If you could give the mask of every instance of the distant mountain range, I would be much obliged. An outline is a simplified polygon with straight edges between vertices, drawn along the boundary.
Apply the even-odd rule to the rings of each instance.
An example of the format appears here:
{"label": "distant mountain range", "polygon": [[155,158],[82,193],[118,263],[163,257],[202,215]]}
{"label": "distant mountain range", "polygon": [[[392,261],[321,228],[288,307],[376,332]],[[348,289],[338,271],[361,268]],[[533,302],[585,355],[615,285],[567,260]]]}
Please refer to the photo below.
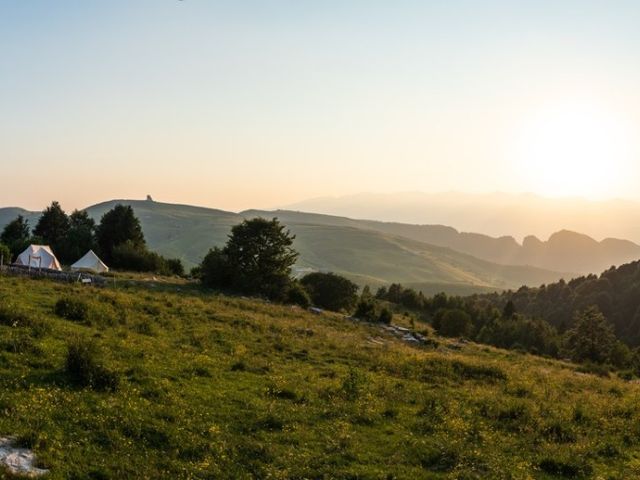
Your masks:
{"label": "distant mountain range", "polygon": [[[207,208],[136,200],[113,200],[89,207],[87,211],[97,220],[117,203],[130,204],[141,221],[149,246],[165,255],[181,258],[189,267],[198,263],[211,247],[224,244],[232,226],[247,218],[258,216],[279,218],[296,236],[295,247],[301,254],[297,268],[340,272],[361,283],[374,286],[397,281],[431,293],[443,290],[459,294],[514,288],[524,285],[538,285],[572,277],[577,273],[594,271],[640,258],[640,246],[623,240],[609,240],[598,242],[584,235],[563,231],[553,235],[545,242],[529,237],[521,246],[511,237],[495,238],[479,234],[461,233],[450,227],[381,222],[283,210],[272,211],[252,210],[237,213]],[[21,213],[35,226],[39,213],[13,208],[2,208],[0,212],[0,228]]]}
{"label": "distant mountain range", "polygon": [[594,201],[578,198],[547,198],[528,193],[520,194],[501,193],[473,194],[452,192],[442,193],[406,192],[389,194],[365,193],[336,197],[325,197],[308,200],[280,207],[285,209],[383,221],[435,225],[451,225],[462,231],[480,233],[497,237],[508,235],[520,240],[529,235],[535,235],[539,238],[547,238],[555,232],[566,230],[583,233],[597,239],[612,237],[626,239],[640,243],[640,203],[628,200],[614,200]]}

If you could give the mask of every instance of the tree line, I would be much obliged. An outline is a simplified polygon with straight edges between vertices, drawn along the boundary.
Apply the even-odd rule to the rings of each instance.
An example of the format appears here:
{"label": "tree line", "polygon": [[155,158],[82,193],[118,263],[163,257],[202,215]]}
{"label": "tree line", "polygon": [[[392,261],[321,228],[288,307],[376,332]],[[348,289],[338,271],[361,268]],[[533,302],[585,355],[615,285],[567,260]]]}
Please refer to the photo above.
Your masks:
{"label": "tree line", "polygon": [[58,202],[54,201],[51,205],[44,209],[36,225],[32,230],[27,219],[20,215],[7,224],[0,235],[0,250],[3,254],[6,263],[15,258],[31,244],[48,244],[62,264],[68,265],[76,261],[89,250],[94,250],[111,268],[134,271],[181,275],[185,273],[182,263],[179,259],[168,259],[148,249],[141,225],[131,206],[118,204],[104,214],[98,224],[85,211],[75,210],[68,216]]}
{"label": "tree line", "polygon": [[[600,305],[591,299],[579,296],[567,304],[555,297],[546,304],[550,311],[567,308],[569,318],[564,317],[561,325],[555,325],[531,307],[531,303],[523,302],[523,298],[532,299],[538,307],[545,296],[531,293],[547,292],[548,286],[535,289],[524,287],[515,292],[475,295],[467,297],[451,296],[442,293],[427,298],[422,293],[398,284],[377,290],[376,298],[418,313],[424,321],[429,322],[440,335],[464,338],[506,349],[512,349],[559,358],[567,358],[576,362],[610,366],[620,369],[630,369],[640,374],[640,347],[630,348],[616,333],[615,326],[600,309]],[[617,270],[629,272],[634,271],[636,267],[624,266]],[[584,278],[569,282],[574,286],[583,284]],[[610,277],[614,269],[605,274]],[[562,281],[556,285],[568,285]]]}

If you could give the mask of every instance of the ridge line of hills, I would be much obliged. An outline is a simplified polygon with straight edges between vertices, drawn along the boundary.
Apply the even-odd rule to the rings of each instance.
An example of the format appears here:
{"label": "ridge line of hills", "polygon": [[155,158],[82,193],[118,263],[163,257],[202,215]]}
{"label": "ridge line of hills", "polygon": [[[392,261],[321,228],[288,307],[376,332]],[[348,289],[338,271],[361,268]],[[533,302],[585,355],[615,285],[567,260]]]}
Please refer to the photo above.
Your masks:
{"label": "ridge line of hills", "polygon": [[[212,208],[156,202],[147,200],[122,200],[103,201],[86,209],[96,221],[117,203],[131,205],[141,221],[149,246],[160,253],[182,259],[188,268],[197,264],[211,247],[224,244],[232,226],[247,218],[256,216],[277,217],[297,236],[295,246],[301,255],[297,266],[300,272],[311,270],[334,271],[350,277],[359,283],[374,286],[396,282],[422,290],[427,294],[443,290],[454,295],[517,288],[523,285],[534,286],[597,271],[640,259],[640,246],[625,240],[610,239],[599,242],[585,235],[564,231],[553,234],[546,243],[529,236],[521,246],[511,237],[496,238],[481,234],[460,232],[453,228],[440,225],[419,225],[351,219],[346,217],[282,210],[247,210],[237,213]],[[18,214],[24,215],[33,227],[40,213],[14,207],[0,208],[0,229]]]}

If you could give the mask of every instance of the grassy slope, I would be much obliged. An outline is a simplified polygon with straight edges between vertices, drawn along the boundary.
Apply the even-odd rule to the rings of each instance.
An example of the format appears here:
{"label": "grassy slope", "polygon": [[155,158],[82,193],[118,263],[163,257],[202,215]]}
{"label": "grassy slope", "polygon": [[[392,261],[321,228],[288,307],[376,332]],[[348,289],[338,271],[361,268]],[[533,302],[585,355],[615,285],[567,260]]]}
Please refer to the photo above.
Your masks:
{"label": "grassy slope", "polygon": [[[498,478],[531,479],[560,478],[546,472],[564,473],[565,477],[636,478],[640,475],[640,388],[637,384],[580,374],[569,364],[477,346],[440,340],[439,348],[412,347],[382,333],[380,328],[353,323],[336,315],[314,316],[294,308],[269,305],[256,301],[202,293],[187,285],[126,286],[101,290],[52,283],[0,277],[0,299],[28,312],[33,327],[0,325],[0,434],[14,434],[33,447],[53,478],[319,478],[324,474],[328,478]],[[107,366],[122,373],[121,387],[117,393],[100,393],[70,386],[63,372],[65,342],[78,335],[94,338],[106,353]],[[93,325],[81,325],[53,316],[55,300],[69,293],[90,303]],[[367,342],[369,336],[382,337],[385,345]]]}

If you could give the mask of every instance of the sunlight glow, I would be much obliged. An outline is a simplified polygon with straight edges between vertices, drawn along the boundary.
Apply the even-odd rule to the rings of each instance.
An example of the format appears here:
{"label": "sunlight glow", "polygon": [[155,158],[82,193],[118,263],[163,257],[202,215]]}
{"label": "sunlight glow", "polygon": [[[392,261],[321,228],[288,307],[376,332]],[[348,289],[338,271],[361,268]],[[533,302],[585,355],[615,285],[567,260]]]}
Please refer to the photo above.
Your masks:
{"label": "sunlight glow", "polygon": [[538,111],[517,136],[517,155],[520,173],[530,189],[540,194],[552,196],[579,196],[589,198],[600,198],[615,194],[618,188],[626,182],[631,159],[630,146],[630,131],[626,124],[610,112],[592,105],[582,104],[556,106]]}

